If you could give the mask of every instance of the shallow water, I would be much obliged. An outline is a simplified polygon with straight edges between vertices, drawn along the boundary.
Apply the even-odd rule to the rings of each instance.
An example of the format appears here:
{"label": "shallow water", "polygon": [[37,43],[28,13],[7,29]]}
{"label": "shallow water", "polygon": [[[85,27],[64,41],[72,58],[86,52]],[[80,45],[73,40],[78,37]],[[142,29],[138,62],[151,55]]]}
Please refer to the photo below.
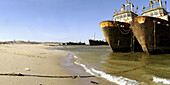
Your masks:
{"label": "shallow water", "polygon": [[159,85],[170,84],[170,54],[150,55],[148,55],[142,52],[133,53],[131,52],[127,53],[117,52],[112,52],[110,48],[107,46],[60,46],[55,49],[60,50],[62,50],[69,51],[73,53],[72,58],[70,56],[70,60],[73,60],[74,64],[75,64],[82,67],[82,68],[86,70],[86,72],[92,75],[94,75],[98,77],[104,78],[109,81],[112,82],[122,85]]}

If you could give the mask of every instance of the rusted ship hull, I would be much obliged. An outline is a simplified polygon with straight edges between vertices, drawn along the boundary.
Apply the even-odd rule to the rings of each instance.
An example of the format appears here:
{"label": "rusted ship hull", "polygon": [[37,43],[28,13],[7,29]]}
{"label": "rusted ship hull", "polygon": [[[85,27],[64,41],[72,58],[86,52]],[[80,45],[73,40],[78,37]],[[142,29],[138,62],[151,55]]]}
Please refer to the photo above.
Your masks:
{"label": "rusted ship hull", "polygon": [[169,27],[170,23],[169,21],[168,21],[157,18],[143,16],[139,17],[136,17],[132,23],[131,22],[132,31],[140,44],[144,52],[146,52],[150,54],[163,53],[170,53],[170,25]]}
{"label": "rusted ship hull", "polygon": [[106,40],[107,40],[108,43],[111,48],[114,52],[127,52],[131,51],[131,30],[129,28],[130,24],[121,22],[111,21],[104,21],[100,23],[101,28]]}

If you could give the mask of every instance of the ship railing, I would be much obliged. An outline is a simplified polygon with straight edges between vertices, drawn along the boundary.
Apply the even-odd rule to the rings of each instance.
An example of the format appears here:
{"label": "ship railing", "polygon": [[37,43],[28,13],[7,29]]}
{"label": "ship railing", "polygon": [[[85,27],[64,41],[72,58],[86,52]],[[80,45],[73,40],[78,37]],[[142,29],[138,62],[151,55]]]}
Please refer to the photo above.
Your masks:
{"label": "ship railing", "polygon": [[[145,11],[150,10],[150,7],[148,5],[147,7],[143,7],[142,11]],[[159,8],[159,6],[157,5],[153,5],[153,8],[152,9]],[[165,8],[163,4],[163,7],[166,11],[166,6]]]}
{"label": "ship railing", "polygon": [[[152,9],[161,7],[159,5],[159,3],[156,3],[151,5],[154,7]],[[146,8],[144,5],[142,11],[150,10],[150,7],[148,5]],[[163,9],[167,10],[166,5],[167,4],[162,4],[162,8],[165,8]],[[162,1],[162,3],[166,3],[166,1]]]}

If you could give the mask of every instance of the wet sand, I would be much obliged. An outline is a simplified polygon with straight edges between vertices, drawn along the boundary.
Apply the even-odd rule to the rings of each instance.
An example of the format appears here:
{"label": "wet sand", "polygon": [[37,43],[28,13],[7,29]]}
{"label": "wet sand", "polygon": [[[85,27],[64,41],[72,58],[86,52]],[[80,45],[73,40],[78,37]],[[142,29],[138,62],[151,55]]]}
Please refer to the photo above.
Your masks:
{"label": "wet sand", "polygon": [[[61,66],[65,68],[69,71],[69,74],[74,75],[90,76],[92,76],[88,71],[87,73],[87,69],[86,71],[82,66],[75,64],[76,59],[75,59],[74,55],[76,55],[72,52],[66,51],[64,51],[69,53],[71,54],[67,57],[62,58],[61,60],[62,62],[61,61]],[[109,81],[103,78],[99,77],[90,77],[88,78],[77,79],[79,80],[77,81],[78,85],[97,85],[95,83],[97,83],[100,85],[118,85],[112,82],[109,82]],[[96,82],[94,83],[91,82]]]}
{"label": "wet sand", "polygon": [[[56,46],[58,47],[54,47],[53,50],[60,51],[62,51],[70,53],[70,55],[68,57],[62,58],[62,61],[61,66],[65,68],[69,71],[70,74],[75,75],[83,75],[90,76],[94,74],[89,70],[92,69],[87,66],[83,67],[85,66],[81,66],[83,65],[82,63],[84,60],[84,58],[82,62],[80,56],[79,57],[75,57],[78,56],[76,55],[83,51],[86,54],[81,55],[81,57],[86,56],[89,61],[94,59],[90,59],[93,57],[88,56],[88,52],[87,54],[86,52],[90,51],[89,50],[89,48],[87,49],[85,48],[88,47],[90,46],[87,46]],[[81,85],[94,85],[94,84],[90,82],[92,81],[96,82],[100,85],[118,85],[114,83],[107,80],[108,79],[103,78],[99,75],[94,75],[96,76],[92,78],[80,79],[79,78],[78,84]],[[95,48],[91,50],[95,51],[94,50],[98,51],[98,50],[104,50],[100,48],[104,48],[102,46],[98,47],[92,47],[94,46],[90,47],[92,46],[89,47],[91,48]],[[92,63],[99,64],[99,62],[98,62],[94,62]],[[77,63],[80,61],[80,62],[78,65]],[[99,53],[102,52],[100,51],[99,51]],[[97,55],[96,53],[95,55]],[[80,65],[81,63],[82,65]]]}
{"label": "wet sand", "polygon": [[[60,59],[69,55],[69,53],[50,50],[46,49],[50,47],[42,44],[35,45],[27,44],[6,44],[4,45],[0,45],[0,61],[1,59],[0,66],[0,74],[20,74],[38,75],[53,76],[71,76],[68,71],[65,68],[61,67],[60,63],[61,63]],[[78,85],[77,81],[79,81],[79,80],[68,78],[52,78],[27,76],[20,76],[0,75],[0,84],[5,85]],[[25,68],[29,68],[29,70],[27,69]]]}

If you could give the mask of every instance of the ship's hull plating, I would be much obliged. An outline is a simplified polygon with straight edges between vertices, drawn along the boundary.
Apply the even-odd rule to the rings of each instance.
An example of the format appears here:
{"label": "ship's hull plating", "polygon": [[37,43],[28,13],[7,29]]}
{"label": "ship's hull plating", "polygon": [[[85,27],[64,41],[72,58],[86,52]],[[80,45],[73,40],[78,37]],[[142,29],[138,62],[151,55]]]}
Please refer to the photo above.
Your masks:
{"label": "ship's hull plating", "polygon": [[131,51],[131,30],[129,28],[130,24],[121,22],[109,21],[104,21],[100,23],[101,28],[106,40],[107,40],[108,43],[111,48],[114,52],[127,52]]}
{"label": "ship's hull plating", "polygon": [[170,23],[169,21],[167,21],[157,18],[150,17],[146,17],[142,16],[144,17],[139,17],[135,18],[133,22],[131,24],[132,30],[134,34],[141,46],[144,52],[146,52],[150,54],[161,53],[170,53],[170,25],[169,27]]}

